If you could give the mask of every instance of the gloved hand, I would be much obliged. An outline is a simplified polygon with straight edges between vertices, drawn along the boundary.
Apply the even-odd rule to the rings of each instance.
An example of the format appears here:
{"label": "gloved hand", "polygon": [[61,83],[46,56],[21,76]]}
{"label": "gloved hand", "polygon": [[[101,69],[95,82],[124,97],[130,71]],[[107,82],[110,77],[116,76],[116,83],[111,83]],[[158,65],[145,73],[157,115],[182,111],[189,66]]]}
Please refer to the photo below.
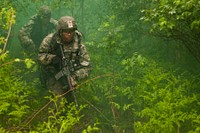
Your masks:
{"label": "gloved hand", "polygon": [[73,87],[76,87],[77,83],[74,78],[70,76],[70,79]]}
{"label": "gloved hand", "polygon": [[52,64],[60,64],[61,62],[61,61],[60,57],[56,56],[52,58]]}
{"label": "gloved hand", "polygon": [[86,69],[80,69],[76,71],[75,74],[77,79],[79,80],[84,78],[88,76],[88,70]]}

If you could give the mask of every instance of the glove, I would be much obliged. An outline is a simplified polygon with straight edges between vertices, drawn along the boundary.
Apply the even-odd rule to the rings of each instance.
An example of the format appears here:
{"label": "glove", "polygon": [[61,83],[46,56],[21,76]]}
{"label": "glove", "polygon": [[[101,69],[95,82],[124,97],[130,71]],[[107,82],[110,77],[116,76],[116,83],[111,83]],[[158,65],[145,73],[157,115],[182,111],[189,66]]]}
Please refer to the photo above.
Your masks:
{"label": "glove", "polygon": [[57,56],[56,55],[53,59],[52,57],[52,64],[60,64],[61,63],[61,59]]}
{"label": "glove", "polygon": [[73,77],[70,77],[71,82],[73,87],[76,87],[77,83]]}
{"label": "glove", "polygon": [[88,72],[87,69],[80,69],[76,71],[75,74],[78,80],[82,79],[88,76]]}

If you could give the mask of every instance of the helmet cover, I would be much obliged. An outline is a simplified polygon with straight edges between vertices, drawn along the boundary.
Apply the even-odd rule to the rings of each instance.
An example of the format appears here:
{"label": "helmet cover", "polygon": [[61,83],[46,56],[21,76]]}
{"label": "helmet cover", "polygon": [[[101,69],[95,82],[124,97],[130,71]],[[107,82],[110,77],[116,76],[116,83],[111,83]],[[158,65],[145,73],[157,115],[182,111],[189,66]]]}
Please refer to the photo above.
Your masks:
{"label": "helmet cover", "polygon": [[73,17],[69,16],[65,16],[61,17],[58,21],[58,25],[57,29],[60,30],[66,30],[70,29],[74,30],[77,29],[77,24],[76,26],[75,19]]}

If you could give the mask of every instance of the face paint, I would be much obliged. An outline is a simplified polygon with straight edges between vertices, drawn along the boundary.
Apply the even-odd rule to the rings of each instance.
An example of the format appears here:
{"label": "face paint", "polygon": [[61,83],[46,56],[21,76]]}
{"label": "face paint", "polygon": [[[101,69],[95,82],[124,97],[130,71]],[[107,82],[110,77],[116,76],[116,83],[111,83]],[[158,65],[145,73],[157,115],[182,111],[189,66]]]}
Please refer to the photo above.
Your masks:
{"label": "face paint", "polygon": [[62,33],[62,41],[65,43],[69,43],[73,40],[75,32],[74,33],[74,29],[73,31],[71,30],[63,30]]}

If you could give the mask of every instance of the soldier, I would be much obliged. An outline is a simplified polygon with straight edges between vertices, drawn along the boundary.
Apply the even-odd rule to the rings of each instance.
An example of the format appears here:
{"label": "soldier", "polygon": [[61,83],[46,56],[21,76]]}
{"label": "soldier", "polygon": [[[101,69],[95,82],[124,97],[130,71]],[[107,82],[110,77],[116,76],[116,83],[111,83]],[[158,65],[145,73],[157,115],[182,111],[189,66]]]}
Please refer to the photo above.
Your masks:
{"label": "soldier", "polygon": [[18,37],[22,47],[24,48],[25,52],[26,53],[30,56],[33,55],[37,55],[38,51],[38,49],[42,41],[48,34],[53,32],[56,31],[57,23],[57,21],[52,18],[51,17],[51,11],[48,6],[41,6],[39,9],[37,14],[31,17],[28,23],[24,26],[22,28],[19,32],[19,36]]}
{"label": "soldier", "polygon": [[[47,78],[46,80],[46,84],[47,88],[54,92],[56,95],[60,95],[68,91],[69,89],[69,85],[67,82],[66,75],[62,73],[64,72],[63,68],[67,65],[70,71],[70,79],[73,86],[75,86],[77,80],[83,79],[83,78],[87,77],[90,70],[90,58],[87,51],[85,46],[82,42],[82,34],[77,30],[77,26],[73,17],[69,16],[62,16],[58,21],[58,23],[57,32],[50,34],[46,37],[44,39],[40,46],[39,50],[38,59],[42,66]],[[70,103],[73,99],[72,100],[72,95],[73,94],[69,93],[65,96]]]}

